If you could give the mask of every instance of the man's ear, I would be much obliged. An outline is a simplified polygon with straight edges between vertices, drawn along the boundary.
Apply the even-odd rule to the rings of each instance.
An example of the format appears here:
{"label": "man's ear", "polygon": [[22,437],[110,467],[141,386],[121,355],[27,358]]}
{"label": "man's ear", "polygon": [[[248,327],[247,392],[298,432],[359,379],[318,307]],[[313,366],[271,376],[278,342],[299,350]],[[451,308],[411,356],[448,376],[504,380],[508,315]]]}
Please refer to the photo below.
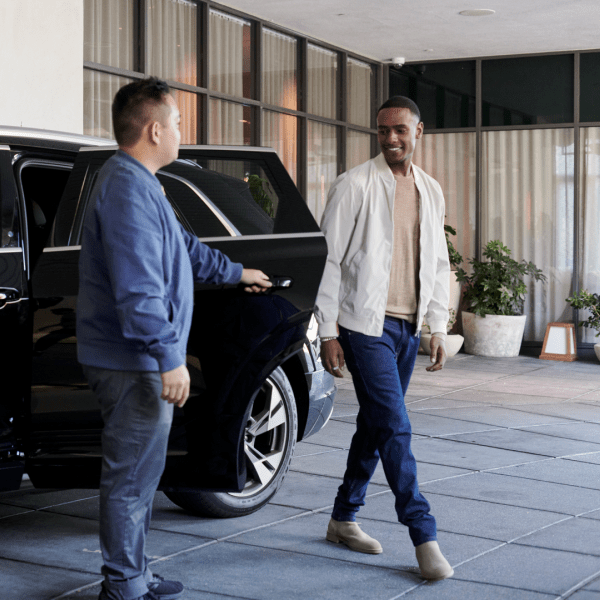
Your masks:
{"label": "man's ear", "polygon": [[422,137],[424,129],[424,124],[423,122],[419,122],[416,129],[416,139],[420,139]]}
{"label": "man's ear", "polygon": [[161,128],[159,121],[151,121],[148,126],[148,138],[150,143],[154,144],[158,144],[160,140],[160,136]]}

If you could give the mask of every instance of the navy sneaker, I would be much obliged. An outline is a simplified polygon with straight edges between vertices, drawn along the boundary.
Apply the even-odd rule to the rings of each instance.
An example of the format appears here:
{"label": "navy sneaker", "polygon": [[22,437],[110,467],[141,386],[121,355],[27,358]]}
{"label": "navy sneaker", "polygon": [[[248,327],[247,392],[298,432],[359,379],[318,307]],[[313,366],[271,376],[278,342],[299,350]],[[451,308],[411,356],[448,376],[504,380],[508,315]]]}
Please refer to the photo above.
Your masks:
{"label": "navy sneaker", "polygon": [[182,583],[176,581],[166,580],[159,575],[153,573],[153,580],[148,584],[149,592],[155,596],[157,600],[174,600],[183,594],[184,587]]}

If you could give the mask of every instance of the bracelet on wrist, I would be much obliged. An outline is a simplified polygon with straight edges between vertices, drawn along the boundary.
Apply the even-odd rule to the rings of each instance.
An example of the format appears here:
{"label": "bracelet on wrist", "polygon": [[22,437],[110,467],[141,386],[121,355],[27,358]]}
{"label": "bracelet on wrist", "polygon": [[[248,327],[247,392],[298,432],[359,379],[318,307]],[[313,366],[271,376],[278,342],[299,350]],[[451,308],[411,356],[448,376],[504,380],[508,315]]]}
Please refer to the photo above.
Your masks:
{"label": "bracelet on wrist", "polygon": [[320,339],[321,343],[338,339],[338,336],[332,336],[328,337],[321,337]]}

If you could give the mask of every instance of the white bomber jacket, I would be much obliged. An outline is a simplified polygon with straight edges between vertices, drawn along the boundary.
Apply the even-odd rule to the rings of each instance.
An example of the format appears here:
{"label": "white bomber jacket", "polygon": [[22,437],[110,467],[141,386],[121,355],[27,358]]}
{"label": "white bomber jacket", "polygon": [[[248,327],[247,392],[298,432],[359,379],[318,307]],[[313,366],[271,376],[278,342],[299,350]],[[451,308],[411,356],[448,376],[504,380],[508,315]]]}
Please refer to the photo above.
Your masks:
{"label": "white bomber jacket", "polygon": [[[336,322],[350,330],[377,337],[382,335],[387,302],[393,247],[393,211],[396,181],[384,157],[380,155],[340,175],[331,187],[321,224],[328,246],[328,257],[317,297],[315,311],[320,337],[338,336]],[[420,331],[425,315],[432,332],[445,332],[448,318],[450,268],[444,230],[445,204],[439,183],[414,164],[413,172],[420,199],[420,293],[417,312],[416,331]]]}

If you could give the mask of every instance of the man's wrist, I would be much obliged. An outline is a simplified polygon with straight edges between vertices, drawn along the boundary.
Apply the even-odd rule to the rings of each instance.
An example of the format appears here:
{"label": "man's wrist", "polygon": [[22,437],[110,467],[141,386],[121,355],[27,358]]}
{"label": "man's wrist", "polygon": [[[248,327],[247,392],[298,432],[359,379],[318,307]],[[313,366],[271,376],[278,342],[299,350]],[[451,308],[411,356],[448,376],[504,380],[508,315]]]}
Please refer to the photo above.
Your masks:
{"label": "man's wrist", "polygon": [[321,344],[322,343],[331,341],[339,339],[338,338],[338,336],[327,336],[325,337],[320,337]]}
{"label": "man's wrist", "polygon": [[444,332],[434,332],[433,334],[432,332],[432,337],[436,337],[440,339],[441,341],[445,341],[446,339],[446,335],[448,335]]}

